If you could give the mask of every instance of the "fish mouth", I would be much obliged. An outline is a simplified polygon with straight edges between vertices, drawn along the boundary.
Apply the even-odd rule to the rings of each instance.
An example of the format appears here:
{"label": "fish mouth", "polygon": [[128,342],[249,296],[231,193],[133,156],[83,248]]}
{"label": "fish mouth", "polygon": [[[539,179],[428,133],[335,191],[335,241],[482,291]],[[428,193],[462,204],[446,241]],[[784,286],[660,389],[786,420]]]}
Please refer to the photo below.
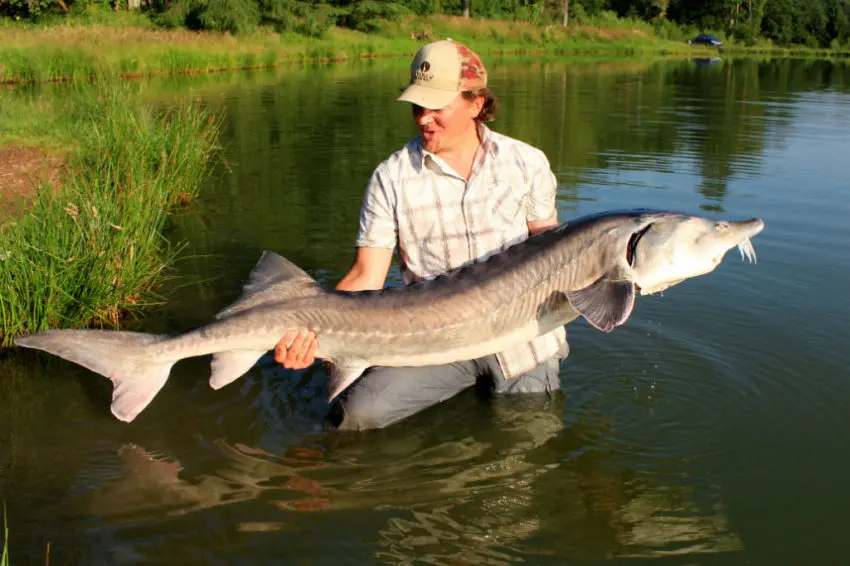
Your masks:
{"label": "fish mouth", "polygon": [[757,263],[757,255],[754,247],[752,243],[751,238],[759,234],[764,229],[764,222],[759,219],[753,219],[740,223],[744,227],[746,236],[736,245],[741,256],[741,260],[753,264]]}
{"label": "fish mouth", "polygon": [[[746,238],[735,245],[738,249],[741,256],[741,261],[753,264],[757,264],[757,255],[754,247],[750,239],[751,238]],[[712,258],[712,263],[716,266],[720,264],[727,252],[732,247],[728,248]]]}

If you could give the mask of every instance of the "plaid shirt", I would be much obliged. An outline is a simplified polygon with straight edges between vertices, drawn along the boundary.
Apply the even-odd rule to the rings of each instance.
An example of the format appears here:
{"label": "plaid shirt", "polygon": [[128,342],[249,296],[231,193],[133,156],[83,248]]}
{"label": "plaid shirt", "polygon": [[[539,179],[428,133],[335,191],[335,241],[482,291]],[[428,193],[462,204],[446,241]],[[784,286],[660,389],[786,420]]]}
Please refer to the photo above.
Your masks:
{"label": "plaid shirt", "polygon": [[[376,168],[367,187],[362,206],[357,247],[394,248],[398,245],[404,281],[408,283],[433,278],[445,272],[485,258],[527,238],[529,221],[549,221],[557,218],[555,203],[556,181],[545,154],[532,146],[493,131],[481,124],[479,130],[482,145],[478,152],[468,181],[452,170],[440,157],[425,150],[418,135]],[[563,326],[551,332],[496,355],[506,378],[519,376],[559,353],[566,356],[566,334]]]}

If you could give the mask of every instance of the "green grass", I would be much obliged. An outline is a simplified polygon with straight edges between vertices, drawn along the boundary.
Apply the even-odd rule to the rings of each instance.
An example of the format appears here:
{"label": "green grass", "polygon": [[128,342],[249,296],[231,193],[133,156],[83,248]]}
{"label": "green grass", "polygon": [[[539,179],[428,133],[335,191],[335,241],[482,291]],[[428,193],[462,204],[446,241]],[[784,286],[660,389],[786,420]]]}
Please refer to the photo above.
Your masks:
{"label": "green grass", "polygon": [[0,562],[0,566],[10,566],[9,558],[8,545],[9,533],[7,520],[6,513],[6,507],[4,501],[4,511],[3,515],[4,521],[4,541],[2,559]]}
{"label": "green grass", "polygon": [[[645,54],[688,56],[709,56],[717,53],[716,49],[687,45],[686,40],[696,34],[697,29],[668,22],[649,23],[627,18],[616,18],[609,11],[596,18],[585,17],[575,21],[566,29],[558,25],[541,25],[524,21],[486,20],[444,16],[408,16],[395,21],[380,21],[377,30],[369,34],[335,27],[315,38],[292,32],[277,33],[261,26],[254,33],[235,36],[220,33],[157,29],[143,14],[90,8],[79,15],[42,22],[38,25],[3,23],[0,27],[0,82],[31,82],[190,73],[205,73],[248,68],[267,67],[293,62],[338,60],[380,56],[410,56],[424,41],[449,37],[468,43],[479,53],[523,53],[632,55]],[[814,49],[803,47],[777,47],[766,41],[745,45],[717,33],[725,42],[723,52],[768,54],[773,56],[850,57],[850,46],[835,45],[833,49]],[[411,32],[424,35],[424,39],[411,39]]]}
{"label": "green grass", "polygon": [[725,45],[722,49],[721,54],[726,55],[746,56],[763,55],[780,58],[795,57],[795,58],[844,59],[850,57],[850,47],[822,48],[815,48],[803,46],[777,46],[768,41],[761,41],[750,45],[746,45],[733,43]]}
{"label": "green grass", "polygon": [[410,38],[411,32],[425,32],[429,40],[449,37],[470,43],[480,53],[527,53],[690,54],[696,50],[684,43],[657,37],[649,25],[625,24],[611,28],[576,25],[565,30],[559,26],[543,26],[520,21],[512,22],[434,16],[430,17],[409,17],[399,21],[382,23],[379,31],[368,34],[341,28],[333,28],[320,39],[289,32],[278,34],[267,30],[237,37],[213,32],[196,33],[183,30],[159,30],[135,24],[130,19],[122,26],[97,23],[72,23],[50,26],[0,27],[0,82],[29,82],[188,73],[203,73],[234,69],[266,67],[292,62],[337,60],[384,56],[410,56],[424,41]]}
{"label": "green grass", "polygon": [[[45,103],[0,93],[0,130],[13,129],[21,139],[53,141],[77,139],[76,145],[68,144],[66,151],[67,171],[59,187],[42,186],[33,203],[0,225],[0,316],[0,344],[9,346],[14,336],[53,327],[77,327],[90,324],[117,325],[121,315],[153,301],[153,292],[176,253],[161,236],[169,212],[194,198],[216,148],[219,129],[217,118],[192,102],[173,111],[138,104],[127,88],[109,83],[93,89],[88,87]],[[45,131],[55,127],[53,138]],[[43,120],[45,132],[35,116]],[[29,116],[19,120],[9,116]]]}
{"label": "green grass", "polygon": [[14,141],[20,145],[41,147],[51,151],[60,151],[70,148],[74,144],[73,123],[70,115],[65,111],[61,101],[47,97],[21,95],[8,91],[0,91],[0,147]]}

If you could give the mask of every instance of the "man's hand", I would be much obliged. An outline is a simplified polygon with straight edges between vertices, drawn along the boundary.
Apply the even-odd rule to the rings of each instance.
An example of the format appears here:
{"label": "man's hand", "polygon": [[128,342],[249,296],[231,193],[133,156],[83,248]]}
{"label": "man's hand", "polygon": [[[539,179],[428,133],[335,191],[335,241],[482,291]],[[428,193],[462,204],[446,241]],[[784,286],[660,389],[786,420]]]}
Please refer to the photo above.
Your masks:
{"label": "man's hand", "polygon": [[[376,290],[382,287],[391,263],[393,250],[381,248],[366,248],[362,247],[357,250],[355,262],[349,272],[337,285],[337,289],[345,291]],[[318,342],[316,335],[312,331],[288,332],[278,343],[275,348],[275,360],[288,369],[303,369],[314,363]]]}
{"label": "man's hand", "polygon": [[303,369],[310,366],[315,360],[315,355],[317,348],[318,340],[315,334],[311,331],[301,331],[299,332],[289,332],[279,341],[275,348],[275,360],[286,368],[294,370]]}

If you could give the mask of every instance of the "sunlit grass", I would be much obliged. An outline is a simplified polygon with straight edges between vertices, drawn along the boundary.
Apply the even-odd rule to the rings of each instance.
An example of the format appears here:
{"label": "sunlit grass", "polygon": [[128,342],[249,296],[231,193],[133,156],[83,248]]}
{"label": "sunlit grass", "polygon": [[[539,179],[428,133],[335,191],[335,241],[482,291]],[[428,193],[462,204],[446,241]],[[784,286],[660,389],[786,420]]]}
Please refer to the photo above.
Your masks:
{"label": "sunlit grass", "polygon": [[268,30],[237,37],[220,33],[153,29],[149,27],[108,25],[100,23],[31,27],[0,27],[0,81],[41,81],[186,73],[202,73],[233,69],[268,67],[292,61],[318,61],[352,59],[379,56],[410,56],[424,41],[448,37],[471,43],[479,53],[594,52],[630,54],[650,52],[661,53],[689,53],[692,49],[685,44],[655,37],[650,27],[605,28],[596,26],[543,26],[521,21],[512,22],[440,16],[405,18],[397,22],[384,22],[377,33],[369,34],[333,27],[325,37],[314,38],[290,32],[279,34]]}
{"label": "sunlit grass", "polygon": [[[99,324],[116,325],[121,314],[150,302],[153,291],[175,254],[161,235],[167,216],[175,207],[194,198],[217,143],[219,127],[217,119],[196,104],[188,103],[177,109],[168,111],[140,105],[124,88],[107,83],[96,89],[86,88],[60,100],[54,100],[52,109],[33,106],[44,103],[17,99],[13,93],[0,94],[0,104],[7,116],[35,113],[56,126],[54,139],[76,139],[76,146],[68,147],[67,169],[59,186],[42,186],[32,203],[22,213],[0,220],[0,324],[0,344],[9,345],[15,336],[48,328]],[[27,127],[10,119],[22,136]]]}
{"label": "sunlit grass", "polygon": [[274,34],[253,36],[249,39],[238,40],[222,34],[202,34],[185,31],[169,31],[138,28],[118,28],[94,25],[51,27],[36,29],[0,29],[0,81],[44,81],[178,73],[204,72],[235,68],[272,65],[285,55],[278,36]]}
{"label": "sunlit grass", "polygon": [[10,566],[8,546],[9,533],[6,512],[6,507],[4,502],[3,510],[4,534],[4,542],[3,547],[2,560],[0,560],[0,566]]}
{"label": "sunlit grass", "polygon": [[[380,21],[376,32],[367,34],[343,28],[332,28],[320,37],[310,37],[292,32],[277,33],[261,25],[254,33],[236,36],[225,33],[157,29],[144,14],[89,8],[80,15],[33,24],[11,24],[3,19],[0,28],[0,82],[32,82],[113,77],[118,76],[131,77],[165,74],[200,73],[273,66],[292,61],[326,61],[381,56],[409,56],[425,41],[448,37],[469,43],[480,53],[545,53],[554,54],[597,53],[611,55],[657,54],[661,55],[706,56],[716,55],[718,50],[685,43],[698,29],[660,21],[653,24],[630,18],[616,18],[609,11],[596,18],[585,17],[566,28],[520,20],[492,20],[451,16],[408,16],[395,21]],[[777,47],[764,39],[753,45],[745,45],[719,34],[725,41],[723,51],[768,54],[776,56],[850,57],[850,47],[837,44],[829,50],[800,47]]]}

